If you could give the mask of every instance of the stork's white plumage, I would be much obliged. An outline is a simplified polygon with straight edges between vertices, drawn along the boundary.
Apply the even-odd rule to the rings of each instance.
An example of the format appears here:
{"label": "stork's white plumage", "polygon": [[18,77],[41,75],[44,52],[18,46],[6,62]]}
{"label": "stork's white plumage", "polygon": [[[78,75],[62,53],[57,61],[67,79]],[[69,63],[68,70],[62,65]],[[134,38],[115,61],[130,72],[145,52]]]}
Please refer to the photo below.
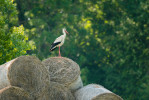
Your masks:
{"label": "stork's white plumage", "polygon": [[56,39],[51,45],[50,51],[52,51],[58,47],[59,47],[59,56],[61,56],[60,52],[60,48],[64,43],[66,35],[66,32],[68,35],[68,33],[64,27],[62,30],[63,34],[64,35],[62,35],[57,38]]}

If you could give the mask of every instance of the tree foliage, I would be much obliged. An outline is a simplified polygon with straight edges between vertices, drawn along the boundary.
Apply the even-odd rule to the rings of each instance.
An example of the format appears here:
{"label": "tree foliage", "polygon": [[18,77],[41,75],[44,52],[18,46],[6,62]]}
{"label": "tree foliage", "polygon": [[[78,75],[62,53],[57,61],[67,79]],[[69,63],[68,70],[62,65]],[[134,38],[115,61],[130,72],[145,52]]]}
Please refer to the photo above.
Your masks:
{"label": "tree foliage", "polygon": [[12,0],[1,0],[0,3],[0,64],[6,63],[5,62],[10,60],[21,55],[27,54],[26,53],[26,51],[32,49],[36,48],[35,47],[31,41],[29,42],[26,34],[24,34],[24,29],[23,25],[16,27],[18,20],[18,15],[17,17],[18,11],[16,9],[16,5],[14,4]]}
{"label": "tree foliage", "polygon": [[[101,58],[99,59],[101,60],[94,60],[98,64],[94,64],[97,66],[102,68],[95,69],[95,67],[89,67],[91,72],[89,76],[89,82],[95,82],[100,84],[101,83],[108,87],[112,90],[118,94],[122,95],[126,100],[143,100],[144,98],[140,92],[141,91],[143,90],[142,85],[147,83],[148,77],[147,79],[148,73],[148,68],[149,62],[148,64],[149,59],[148,54],[149,56],[149,48],[148,44],[149,42],[148,37],[149,35],[147,25],[148,27],[149,23],[148,16],[149,18],[148,11],[149,7],[148,5],[149,1],[142,1],[134,0],[130,1],[128,0],[122,1],[120,0],[116,1],[112,1],[108,0],[106,1],[102,0],[104,1],[93,1],[87,4],[89,8],[87,13],[85,14],[86,16],[89,20],[91,24],[91,28],[87,31],[91,32],[89,33],[93,32],[93,38],[98,39],[92,44],[97,44],[101,46],[97,49],[97,45],[93,45],[90,47],[86,47],[91,49],[96,48],[96,50],[101,53],[95,56],[95,59]],[[98,81],[96,77],[97,73],[101,73],[102,75],[98,77]],[[92,64],[87,66],[89,66],[93,65],[93,61]],[[105,52],[102,52],[102,48],[103,50]],[[104,74],[106,75],[104,77],[103,74]],[[88,53],[87,51],[84,52]]]}

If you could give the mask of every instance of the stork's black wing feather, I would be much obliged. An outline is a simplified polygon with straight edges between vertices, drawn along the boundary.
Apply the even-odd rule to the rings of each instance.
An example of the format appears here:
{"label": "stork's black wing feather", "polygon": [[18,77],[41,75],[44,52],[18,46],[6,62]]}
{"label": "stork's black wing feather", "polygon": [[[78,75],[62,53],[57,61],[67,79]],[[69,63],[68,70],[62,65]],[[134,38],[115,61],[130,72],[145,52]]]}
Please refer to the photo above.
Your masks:
{"label": "stork's black wing feather", "polygon": [[50,51],[51,51],[55,50],[57,45],[61,43],[62,42],[55,42],[57,43],[52,43],[51,46]]}

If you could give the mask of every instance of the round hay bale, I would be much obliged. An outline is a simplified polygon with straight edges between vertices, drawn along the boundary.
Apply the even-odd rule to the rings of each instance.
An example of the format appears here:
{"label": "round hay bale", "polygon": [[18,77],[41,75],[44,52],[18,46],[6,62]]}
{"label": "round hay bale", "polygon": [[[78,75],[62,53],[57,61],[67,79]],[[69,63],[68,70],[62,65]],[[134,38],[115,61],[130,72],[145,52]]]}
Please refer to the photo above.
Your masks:
{"label": "round hay bale", "polygon": [[10,86],[8,85],[20,87],[24,89],[24,90],[28,92],[32,95],[39,95],[47,86],[47,85],[50,81],[49,72],[37,57],[31,56],[21,56],[7,63],[0,66],[0,88],[3,88],[5,86]]}
{"label": "round hay bale", "polygon": [[76,91],[75,94],[76,100],[124,100],[119,96],[106,89],[102,86],[94,84],[90,84]]}
{"label": "round hay bale", "polygon": [[60,83],[61,84],[62,84],[69,89],[73,91],[75,91],[75,90],[80,88],[83,87],[82,81],[80,77],[80,69],[78,64],[70,59],[63,57],[51,57],[47,59],[46,59],[43,61],[42,62],[47,68],[49,70],[50,74],[51,81]]}
{"label": "round hay bale", "polygon": [[12,60],[2,65],[0,65],[0,89],[4,88],[8,86],[10,86],[10,84],[9,80],[7,76],[9,64],[10,66],[14,61],[16,59]]}
{"label": "round hay bale", "polygon": [[32,99],[31,99],[30,95],[28,94],[30,93],[28,93],[21,88],[12,86],[8,87],[6,87],[0,90],[0,100],[34,100]]}
{"label": "round hay bale", "polygon": [[45,89],[44,93],[43,91],[42,94],[38,95],[40,96],[35,99],[39,100],[75,100],[75,99],[71,92],[69,91],[71,90],[69,90],[61,84],[54,82],[50,82],[49,88]]}

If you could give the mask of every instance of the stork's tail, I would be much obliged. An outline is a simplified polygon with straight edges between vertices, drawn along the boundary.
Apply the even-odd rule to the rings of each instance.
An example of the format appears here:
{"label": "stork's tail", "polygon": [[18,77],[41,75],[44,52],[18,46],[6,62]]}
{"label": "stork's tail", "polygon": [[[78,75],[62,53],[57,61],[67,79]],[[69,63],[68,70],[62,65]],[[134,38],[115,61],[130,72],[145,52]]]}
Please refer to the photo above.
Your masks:
{"label": "stork's tail", "polygon": [[50,48],[50,51],[52,51],[56,49],[56,47],[54,48]]}

